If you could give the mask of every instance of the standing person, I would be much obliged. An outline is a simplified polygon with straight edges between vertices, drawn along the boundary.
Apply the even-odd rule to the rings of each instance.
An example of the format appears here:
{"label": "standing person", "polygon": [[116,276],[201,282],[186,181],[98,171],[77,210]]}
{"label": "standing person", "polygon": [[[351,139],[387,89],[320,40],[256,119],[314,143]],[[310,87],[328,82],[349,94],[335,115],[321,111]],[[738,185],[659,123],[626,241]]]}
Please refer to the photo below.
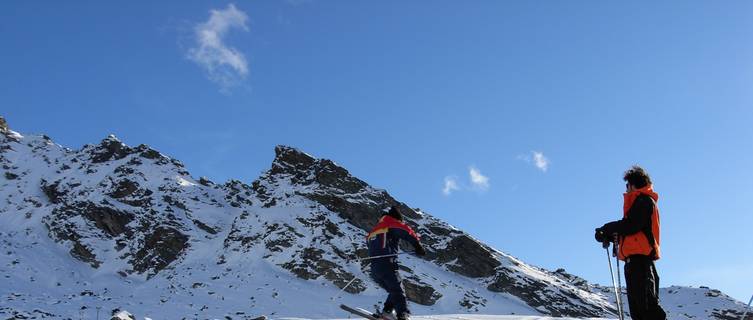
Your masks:
{"label": "standing person", "polygon": [[623,219],[607,223],[601,227],[596,229],[595,239],[603,243],[616,239],[618,243],[618,259],[625,261],[624,269],[630,313],[631,318],[635,320],[666,320],[666,313],[659,304],[659,277],[653,261],[660,259],[660,234],[659,211],[657,206],[658,194],[654,192],[651,180],[647,172],[642,167],[635,165],[625,172],[623,179],[626,183],[626,190],[624,194]]}
{"label": "standing person", "polygon": [[367,241],[370,257],[392,255],[387,257],[375,258],[371,260],[371,274],[373,279],[384,289],[389,293],[381,313],[374,316],[385,319],[395,319],[391,312],[396,311],[398,320],[407,320],[410,314],[398,271],[398,265],[397,256],[400,239],[410,243],[415,249],[415,254],[419,256],[425,255],[425,251],[419,242],[420,238],[409,226],[404,223],[402,214],[396,206],[392,206],[389,211],[384,213],[377,224],[367,236]]}

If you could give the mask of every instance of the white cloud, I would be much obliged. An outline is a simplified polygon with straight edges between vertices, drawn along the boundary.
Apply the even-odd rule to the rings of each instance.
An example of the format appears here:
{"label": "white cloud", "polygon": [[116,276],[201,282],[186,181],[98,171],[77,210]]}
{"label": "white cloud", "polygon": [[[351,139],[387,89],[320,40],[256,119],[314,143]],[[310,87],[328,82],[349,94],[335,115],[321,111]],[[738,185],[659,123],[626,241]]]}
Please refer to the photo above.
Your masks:
{"label": "white cloud", "polygon": [[469,169],[469,173],[472,185],[478,189],[483,190],[487,190],[490,186],[488,177],[483,175],[478,169],[472,166]]}
{"label": "white cloud", "polygon": [[490,186],[489,177],[483,175],[479,169],[473,166],[469,166],[469,181],[460,181],[457,176],[452,175],[444,177],[444,185],[442,192],[446,197],[457,191],[470,191],[483,192],[488,190]]}
{"label": "white cloud", "polygon": [[532,152],[533,158],[534,164],[537,168],[543,172],[547,172],[549,164],[549,160],[545,157],[543,153],[535,151]]}
{"label": "white cloud", "polygon": [[233,4],[229,4],[225,10],[210,10],[210,18],[205,22],[198,24],[195,28],[196,46],[188,50],[188,58],[196,63],[206,71],[210,80],[218,84],[224,91],[236,85],[248,75],[248,65],[244,55],[235,48],[227,46],[224,42],[224,37],[229,30],[236,28],[248,31],[247,23],[248,17],[244,12],[237,9]]}
{"label": "white cloud", "polygon": [[541,152],[535,151],[531,151],[531,155],[517,155],[517,159],[533,164],[536,168],[543,172],[547,172],[550,162],[550,160]]}
{"label": "white cloud", "polygon": [[456,178],[448,176],[449,177],[445,177],[444,182],[444,187],[442,191],[444,195],[448,196],[454,191],[460,190],[458,183]]}

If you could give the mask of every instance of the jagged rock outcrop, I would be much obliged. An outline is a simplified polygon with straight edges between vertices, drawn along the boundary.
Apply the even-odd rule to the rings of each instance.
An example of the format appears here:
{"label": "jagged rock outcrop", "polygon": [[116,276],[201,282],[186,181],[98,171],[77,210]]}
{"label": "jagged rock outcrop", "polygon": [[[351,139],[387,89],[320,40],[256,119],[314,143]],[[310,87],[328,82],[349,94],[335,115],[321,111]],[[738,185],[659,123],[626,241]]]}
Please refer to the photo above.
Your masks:
{"label": "jagged rock outcrop", "polygon": [[5,134],[8,132],[9,128],[7,123],[4,117],[0,116],[0,134]]}
{"label": "jagged rock outcrop", "polygon": [[[516,296],[531,306],[548,310],[552,316],[580,317],[599,317],[603,311],[588,307],[585,298],[577,294],[580,289],[570,288],[562,288],[556,287],[550,282],[523,277],[522,278],[516,270],[506,267],[499,269],[492,283],[486,288],[491,291],[508,293]],[[580,301],[585,304],[575,304],[574,301]]]}
{"label": "jagged rock outcrop", "polygon": [[155,273],[167,267],[171,263],[176,260],[187,246],[188,236],[173,228],[160,226],[146,236],[144,246],[139,249],[135,254],[132,262],[134,270],[142,273],[153,269]]}
{"label": "jagged rock outcrop", "polygon": [[450,237],[448,246],[442,250],[438,250],[436,260],[440,263],[447,264],[448,268],[453,271],[466,276],[476,278],[492,276],[496,274],[496,268],[501,265],[501,262],[493,256],[493,250],[473,239],[467,235],[463,234],[455,237]]}
{"label": "jagged rock outcrop", "polygon": [[[195,196],[183,200],[186,190],[195,184],[179,162],[168,158],[143,144],[133,149],[111,135],[97,145],[88,145],[76,152],[56,147],[49,138],[33,139],[23,145],[17,145],[15,149],[30,148],[32,155],[39,154],[39,158],[50,170],[39,179],[38,188],[47,200],[47,205],[31,197],[28,201],[34,201],[50,211],[41,220],[53,239],[68,246],[71,256],[97,268],[115,258],[125,260],[131,267],[120,271],[124,274],[142,274],[152,276],[179,259],[188,245],[193,232],[199,225],[202,232],[216,232],[212,227],[192,215],[191,206],[203,200]],[[58,159],[51,158],[49,154],[57,154]],[[207,196],[208,201],[217,200]]]}
{"label": "jagged rock outcrop", "polygon": [[[275,149],[275,157],[271,169],[259,179],[274,183],[278,179],[288,179],[292,185],[313,186],[312,190],[299,191],[300,195],[321,204],[331,211],[335,212],[352,224],[367,231],[384,211],[393,205],[399,206],[406,217],[410,219],[420,219],[420,216],[414,210],[392,198],[386,191],[372,188],[367,184],[359,179],[350,175],[347,170],[326,159],[316,159],[309,155],[294,148],[279,145]],[[266,194],[266,189],[257,187],[261,194]],[[278,201],[273,197],[270,201]]]}

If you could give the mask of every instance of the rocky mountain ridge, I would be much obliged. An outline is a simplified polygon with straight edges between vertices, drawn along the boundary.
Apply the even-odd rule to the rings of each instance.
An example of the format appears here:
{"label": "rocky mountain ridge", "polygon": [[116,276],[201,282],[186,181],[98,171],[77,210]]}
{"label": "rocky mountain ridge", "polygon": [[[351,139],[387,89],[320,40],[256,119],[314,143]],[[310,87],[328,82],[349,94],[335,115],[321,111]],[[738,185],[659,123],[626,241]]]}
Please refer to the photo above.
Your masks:
{"label": "rocky mountain ridge", "polygon": [[[208,318],[212,317],[249,318],[259,314],[290,316],[328,317],[340,314],[335,306],[341,302],[369,306],[384,296],[368,275],[368,263],[358,260],[367,254],[363,237],[385,209],[393,205],[400,206],[409,224],[421,235],[429,252],[424,258],[402,257],[404,285],[408,299],[415,303],[414,313],[452,313],[473,312],[581,317],[609,317],[616,312],[608,289],[591,284],[562,270],[550,271],[527,264],[514,257],[483,244],[465,232],[393,198],[385,190],[374,188],[328,159],[319,159],[294,148],[277,145],[272,167],[249,185],[235,179],[220,185],[205,178],[193,179],[182,163],[143,144],[132,148],[113,136],[75,151],[56,144],[46,135],[28,136],[15,133],[0,117],[0,146],[1,188],[0,219],[1,273],[8,284],[0,301],[0,315],[24,314],[41,318],[65,318],[71,308],[83,310],[102,305],[171,318]],[[719,319],[740,313],[740,303],[718,294],[703,315]],[[293,301],[308,301],[298,307],[289,307]],[[50,308],[29,308],[28,305],[46,305]]]}

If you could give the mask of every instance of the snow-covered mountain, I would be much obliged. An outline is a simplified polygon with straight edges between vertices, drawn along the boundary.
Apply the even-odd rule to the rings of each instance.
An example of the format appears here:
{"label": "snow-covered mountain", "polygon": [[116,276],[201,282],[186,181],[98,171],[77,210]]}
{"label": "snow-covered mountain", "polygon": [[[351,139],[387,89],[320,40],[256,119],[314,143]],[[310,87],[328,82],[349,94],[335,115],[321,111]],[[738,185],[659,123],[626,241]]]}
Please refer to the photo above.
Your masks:
{"label": "snow-covered mountain", "polygon": [[[182,163],[144,145],[130,147],[113,136],[77,150],[65,148],[43,135],[23,135],[11,130],[0,117],[0,300],[0,316],[15,318],[94,318],[98,311],[102,319],[122,309],[155,319],[252,319],[258,316],[319,318],[348,317],[337,306],[342,303],[370,308],[386,296],[368,276],[369,264],[358,259],[366,256],[365,233],[389,206],[400,205],[410,225],[420,234],[429,254],[421,259],[407,254],[401,257],[403,283],[415,314],[480,314],[586,317],[616,317],[611,289],[591,284],[562,270],[550,271],[526,263],[478,241],[469,234],[391,197],[385,190],[372,187],[333,162],[284,146],[276,147],[272,167],[249,185],[235,179],[221,184],[191,176]],[[713,289],[673,287],[662,289],[663,304],[673,319],[733,319],[741,316],[744,305]]]}

